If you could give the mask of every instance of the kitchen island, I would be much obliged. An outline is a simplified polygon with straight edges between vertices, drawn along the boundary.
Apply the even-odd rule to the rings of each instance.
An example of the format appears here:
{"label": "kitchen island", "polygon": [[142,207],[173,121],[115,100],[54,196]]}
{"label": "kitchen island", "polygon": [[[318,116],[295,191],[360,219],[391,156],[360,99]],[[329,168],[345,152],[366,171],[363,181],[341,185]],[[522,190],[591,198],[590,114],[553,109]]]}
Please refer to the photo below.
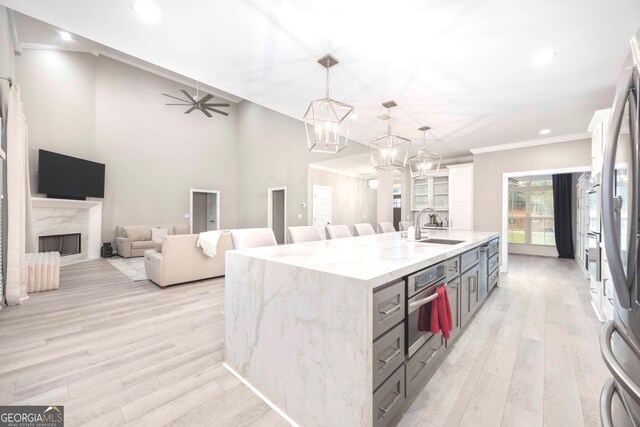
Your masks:
{"label": "kitchen island", "polygon": [[[459,240],[458,244],[436,244],[403,240],[399,233],[392,233],[227,252],[225,288],[225,366],[279,411],[291,422],[303,426],[384,426],[396,419],[410,394],[423,384],[427,370],[423,369],[443,347],[441,334],[428,338],[414,354],[409,353],[412,336],[408,297],[422,286],[439,280],[450,288],[450,298],[458,333],[481,303],[478,297],[480,256],[479,247],[495,247],[491,258],[497,267],[497,233],[448,231],[429,231],[429,238]],[[495,278],[490,280],[491,288],[497,283],[497,268],[492,265]]]}

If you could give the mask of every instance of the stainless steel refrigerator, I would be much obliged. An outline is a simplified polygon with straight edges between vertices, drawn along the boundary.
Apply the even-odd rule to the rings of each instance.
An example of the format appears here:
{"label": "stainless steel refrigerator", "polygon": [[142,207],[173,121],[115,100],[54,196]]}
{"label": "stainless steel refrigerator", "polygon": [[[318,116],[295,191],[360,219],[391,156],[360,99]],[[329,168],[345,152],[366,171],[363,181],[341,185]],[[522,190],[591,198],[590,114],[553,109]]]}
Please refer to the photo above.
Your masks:
{"label": "stainless steel refrigerator", "polygon": [[640,426],[640,283],[638,249],[639,237],[640,171],[640,143],[638,139],[640,80],[640,30],[631,41],[631,54],[628,62],[630,66],[624,70],[620,78],[613,104],[606,144],[602,174],[602,228],[604,244],[615,292],[614,301],[614,319],[603,326],[600,335],[600,345],[603,358],[612,376],[605,384],[602,390],[600,402],[601,417],[603,426]]}

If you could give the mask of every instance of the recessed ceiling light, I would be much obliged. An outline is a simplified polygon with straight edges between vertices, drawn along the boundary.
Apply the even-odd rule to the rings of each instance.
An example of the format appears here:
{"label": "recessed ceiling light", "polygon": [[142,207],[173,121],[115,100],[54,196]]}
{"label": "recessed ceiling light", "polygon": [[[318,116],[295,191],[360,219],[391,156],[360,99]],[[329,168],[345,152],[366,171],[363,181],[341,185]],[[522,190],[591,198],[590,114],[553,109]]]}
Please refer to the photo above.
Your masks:
{"label": "recessed ceiling light", "polygon": [[547,135],[551,133],[551,130],[549,129],[543,129],[539,131],[539,134],[542,135]]}
{"label": "recessed ceiling light", "polygon": [[71,34],[65,31],[60,31],[60,37],[65,41],[69,41],[73,40],[73,38]]}
{"label": "recessed ceiling light", "polygon": [[532,56],[531,61],[533,65],[538,66],[543,66],[548,64],[556,58],[557,52],[551,49],[541,49]]}
{"label": "recessed ceiling light", "polygon": [[159,8],[150,0],[135,0],[130,4],[133,10],[144,22],[151,23],[157,22],[161,19],[161,14]]}

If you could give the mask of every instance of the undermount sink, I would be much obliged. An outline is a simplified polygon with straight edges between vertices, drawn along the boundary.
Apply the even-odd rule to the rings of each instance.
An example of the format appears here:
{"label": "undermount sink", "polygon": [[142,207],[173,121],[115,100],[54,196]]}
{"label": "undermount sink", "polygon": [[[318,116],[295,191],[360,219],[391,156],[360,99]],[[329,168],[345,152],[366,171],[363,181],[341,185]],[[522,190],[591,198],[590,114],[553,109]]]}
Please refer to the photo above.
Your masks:
{"label": "undermount sink", "polygon": [[460,240],[444,239],[432,238],[425,238],[427,239],[422,239],[415,242],[420,243],[438,244],[445,245],[454,245],[462,243],[464,243],[464,241]]}

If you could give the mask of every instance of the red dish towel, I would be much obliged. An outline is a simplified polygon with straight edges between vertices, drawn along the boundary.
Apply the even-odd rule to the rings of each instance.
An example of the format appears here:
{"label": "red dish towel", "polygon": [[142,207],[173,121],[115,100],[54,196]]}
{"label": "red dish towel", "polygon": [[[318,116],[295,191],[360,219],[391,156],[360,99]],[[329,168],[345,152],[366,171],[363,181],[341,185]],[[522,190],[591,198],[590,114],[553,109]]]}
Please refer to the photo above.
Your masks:
{"label": "red dish towel", "polygon": [[449,339],[451,330],[453,325],[451,310],[446,286],[442,286],[437,289],[438,298],[432,303],[431,312],[430,329],[433,334],[438,334],[441,329],[445,339]]}

